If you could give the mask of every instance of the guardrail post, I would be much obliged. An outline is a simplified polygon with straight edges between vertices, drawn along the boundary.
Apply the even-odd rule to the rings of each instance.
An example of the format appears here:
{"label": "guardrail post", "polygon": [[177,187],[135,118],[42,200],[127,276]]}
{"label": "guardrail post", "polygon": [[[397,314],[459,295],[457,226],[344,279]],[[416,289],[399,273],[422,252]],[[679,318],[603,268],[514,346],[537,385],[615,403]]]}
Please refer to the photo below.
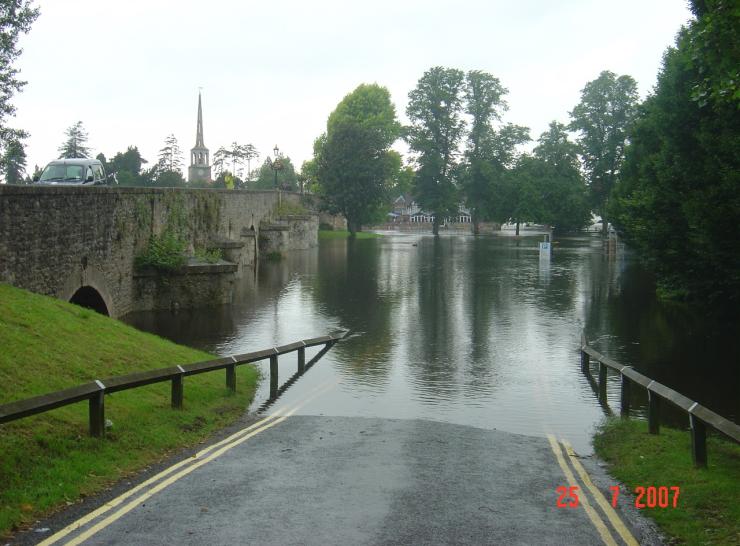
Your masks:
{"label": "guardrail post", "polygon": [[620,412],[621,417],[628,417],[630,408],[630,380],[625,376],[621,374],[621,391]]}
{"label": "guardrail post", "polygon": [[650,434],[659,434],[660,420],[660,397],[655,393],[649,390],[648,391],[648,428]]}
{"label": "guardrail post", "polygon": [[606,401],[607,397],[607,366],[603,362],[599,362],[599,378],[598,382],[599,392],[599,397],[602,401]]}
{"label": "guardrail post", "polygon": [[91,437],[102,438],[105,433],[104,391],[104,390],[102,389],[89,397],[89,431]]}
{"label": "guardrail post", "polygon": [[698,419],[693,414],[689,414],[690,419],[692,446],[692,458],[693,462],[696,467],[707,468],[706,434],[706,427],[705,423]]}
{"label": "guardrail post", "polygon": [[226,386],[230,392],[235,393],[236,391],[236,368],[235,364],[231,364],[233,365],[229,365],[225,368],[226,372]]}
{"label": "guardrail post", "polygon": [[581,369],[585,374],[589,369],[590,359],[588,353],[587,353],[583,350],[581,350]]}
{"label": "guardrail post", "polygon": [[173,377],[171,381],[171,407],[174,409],[182,409],[183,407],[184,390],[183,387],[183,374],[180,374]]}
{"label": "guardrail post", "polygon": [[278,355],[276,354],[271,356],[270,357],[270,399],[273,399],[277,397],[278,389]]}
{"label": "guardrail post", "polygon": [[305,372],[305,347],[302,347],[298,349],[298,365],[297,370],[299,374],[301,374]]}

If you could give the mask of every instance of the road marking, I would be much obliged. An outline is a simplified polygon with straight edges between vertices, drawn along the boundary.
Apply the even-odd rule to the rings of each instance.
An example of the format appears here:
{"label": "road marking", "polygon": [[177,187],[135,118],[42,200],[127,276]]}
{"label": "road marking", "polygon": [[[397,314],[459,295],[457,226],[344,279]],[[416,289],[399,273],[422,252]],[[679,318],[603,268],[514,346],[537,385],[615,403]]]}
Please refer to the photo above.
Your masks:
{"label": "road marking", "polygon": [[[585,494],[580,497],[580,503],[583,507],[587,515],[597,530],[603,541],[608,546],[617,546],[617,544],[606,526],[597,513],[591,506]],[[571,486],[577,486],[579,485],[570,469],[564,459],[560,447],[555,438],[552,434],[548,434],[547,436],[553,452],[561,469],[570,485]]]}
{"label": "road marking", "polygon": [[628,546],[639,546],[639,543],[627,528],[614,509],[599,490],[593,483],[590,477],[577,458],[570,443],[566,440],[560,440],[564,446],[570,460],[583,482],[591,492],[596,501],[604,512],[614,528]]}
{"label": "road marking", "polygon": [[[327,382],[316,387],[308,392],[313,394],[296,403],[293,407],[289,405],[278,410],[257,422],[233,434],[222,440],[207,447],[193,455],[169,467],[86,515],[67,526],[45,540],[40,542],[38,546],[49,546],[55,543],[121,504],[130,497],[186,465],[193,463],[199,466],[209,461],[262,431],[281,422],[318,396],[334,388],[339,380],[332,382]],[[192,470],[184,471],[167,481],[167,486]],[[113,519],[118,512],[106,519],[108,525],[130,510],[130,508]],[[66,544],[78,544],[93,534],[81,539],[84,533]],[[203,460],[207,454],[224,445],[228,446]],[[103,528],[98,525],[92,528],[97,532]],[[268,426],[266,423],[276,420]],[[134,504],[139,503],[137,498]],[[285,416],[281,417],[284,412]]]}

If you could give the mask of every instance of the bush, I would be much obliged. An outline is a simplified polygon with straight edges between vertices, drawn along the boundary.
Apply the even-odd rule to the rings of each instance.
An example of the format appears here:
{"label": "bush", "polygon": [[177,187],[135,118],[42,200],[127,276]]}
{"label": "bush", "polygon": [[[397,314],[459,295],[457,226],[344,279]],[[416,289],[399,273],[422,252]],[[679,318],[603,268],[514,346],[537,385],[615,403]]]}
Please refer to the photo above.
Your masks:
{"label": "bush", "polygon": [[277,216],[296,215],[303,215],[308,214],[309,211],[300,204],[296,204],[289,202],[285,199],[275,210]]}
{"label": "bush", "polygon": [[223,258],[223,254],[221,249],[216,248],[211,250],[203,249],[196,249],[194,253],[195,254],[195,258],[202,262],[213,264],[219,262]]}
{"label": "bush", "polygon": [[160,236],[155,235],[151,237],[147,250],[142,254],[136,257],[135,264],[138,268],[150,267],[163,272],[171,272],[183,266],[186,259],[184,253],[186,245],[185,241],[171,233],[165,233]]}

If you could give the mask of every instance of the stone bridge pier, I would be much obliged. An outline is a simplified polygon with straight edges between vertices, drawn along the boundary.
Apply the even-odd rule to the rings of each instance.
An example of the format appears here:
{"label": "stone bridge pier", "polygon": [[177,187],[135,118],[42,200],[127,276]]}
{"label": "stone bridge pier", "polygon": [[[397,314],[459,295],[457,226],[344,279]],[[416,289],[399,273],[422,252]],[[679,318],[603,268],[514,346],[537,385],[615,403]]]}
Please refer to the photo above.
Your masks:
{"label": "stone bridge pier", "polygon": [[[269,252],[305,249],[317,244],[318,217],[311,213],[293,217],[280,216],[279,201],[294,211],[301,203],[301,195],[285,192],[188,189],[33,186],[0,186],[0,282],[74,302],[114,317],[120,317],[134,311],[179,307],[195,307],[231,302],[235,282],[256,266],[261,248]],[[171,233],[186,244],[186,255],[190,256],[185,266],[165,276],[159,272],[135,267],[136,257],[146,252],[153,237],[159,237]],[[222,259],[212,264],[197,258],[217,250]]]}

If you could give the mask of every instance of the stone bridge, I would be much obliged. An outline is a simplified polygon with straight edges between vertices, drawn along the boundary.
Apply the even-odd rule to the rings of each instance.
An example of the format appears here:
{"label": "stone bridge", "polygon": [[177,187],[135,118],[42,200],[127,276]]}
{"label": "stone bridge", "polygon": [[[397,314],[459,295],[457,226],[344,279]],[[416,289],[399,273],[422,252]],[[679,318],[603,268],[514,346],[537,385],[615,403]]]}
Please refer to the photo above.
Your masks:
{"label": "stone bridge", "polygon": [[[134,311],[176,307],[195,307],[231,302],[237,281],[256,269],[260,252],[281,252],[316,246],[318,220],[315,214],[289,215],[284,212],[301,212],[302,195],[287,192],[152,188],[69,187],[15,186],[0,185],[0,282],[81,304],[114,317],[120,317]],[[153,237],[160,237],[166,233],[173,234],[186,245],[187,264],[168,274],[135,266],[136,257],[146,252]]]}

